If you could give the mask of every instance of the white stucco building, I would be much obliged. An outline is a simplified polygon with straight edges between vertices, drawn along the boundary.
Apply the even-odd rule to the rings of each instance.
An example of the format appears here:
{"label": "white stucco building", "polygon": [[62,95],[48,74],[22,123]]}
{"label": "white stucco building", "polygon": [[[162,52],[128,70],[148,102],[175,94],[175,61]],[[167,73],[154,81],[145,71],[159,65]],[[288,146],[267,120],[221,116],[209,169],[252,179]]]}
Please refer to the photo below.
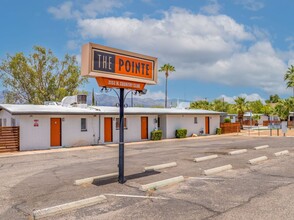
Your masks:
{"label": "white stucco building", "polygon": [[[67,107],[55,105],[20,105],[0,104],[0,126],[19,126],[20,134],[19,136],[20,150],[48,149],[52,147],[68,147],[75,146],[94,145],[108,143],[118,143],[119,137],[119,107],[114,107],[92,106],[82,108],[80,107]],[[191,136],[193,133],[199,134],[201,130],[205,134],[215,134],[220,125],[220,113],[212,111],[202,110],[150,108],[143,108],[129,107],[125,109],[125,142],[132,142],[150,139],[150,132],[157,129],[163,130],[163,138],[175,138],[175,133],[176,129],[184,128],[187,129],[187,136]]]}

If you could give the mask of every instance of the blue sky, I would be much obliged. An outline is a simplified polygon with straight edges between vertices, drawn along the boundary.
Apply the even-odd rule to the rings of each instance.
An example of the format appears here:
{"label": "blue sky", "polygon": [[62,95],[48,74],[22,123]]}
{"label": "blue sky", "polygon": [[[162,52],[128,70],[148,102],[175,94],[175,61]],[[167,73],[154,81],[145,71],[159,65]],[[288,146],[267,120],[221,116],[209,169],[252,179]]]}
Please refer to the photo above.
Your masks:
{"label": "blue sky", "polygon": [[[169,98],[182,98],[190,100],[202,99],[206,98],[210,100],[223,97],[228,101],[239,95],[244,95],[249,100],[261,98],[266,99],[272,94],[276,93],[283,97],[291,96],[291,89],[286,89],[283,79],[284,74],[290,64],[294,64],[294,32],[293,25],[294,15],[293,11],[294,1],[281,0],[187,0],[88,0],[62,1],[58,0],[42,1],[1,0],[0,12],[1,39],[0,48],[0,59],[4,59],[7,53],[12,54],[19,52],[30,53],[34,45],[40,45],[52,49],[55,54],[60,57],[67,53],[79,56],[81,47],[84,43],[92,42],[157,57],[159,61],[159,67],[165,63],[170,63],[175,66],[177,72],[171,73],[169,80]],[[147,97],[164,98],[164,74],[159,74],[159,84],[154,86],[147,86],[148,92]],[[85,89],[91,91],[93,87],[98,92],[98,87],[95,81],[91,79]]]}

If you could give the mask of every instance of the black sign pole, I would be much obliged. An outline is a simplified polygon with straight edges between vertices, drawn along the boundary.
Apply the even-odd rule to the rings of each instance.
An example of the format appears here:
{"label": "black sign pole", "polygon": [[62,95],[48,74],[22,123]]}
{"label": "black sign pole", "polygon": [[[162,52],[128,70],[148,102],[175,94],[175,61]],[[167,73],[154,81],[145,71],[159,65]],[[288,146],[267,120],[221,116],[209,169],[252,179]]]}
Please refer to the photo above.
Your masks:
{"label": "black sign pole", "polygon": [[120,99],[119,103],[120,107],[120,119],[119,136],[119,173],[118,182],[121,184],[125,183],[126,181],[124,177],[124,88],[120,88],[120,95],[119,99]]}

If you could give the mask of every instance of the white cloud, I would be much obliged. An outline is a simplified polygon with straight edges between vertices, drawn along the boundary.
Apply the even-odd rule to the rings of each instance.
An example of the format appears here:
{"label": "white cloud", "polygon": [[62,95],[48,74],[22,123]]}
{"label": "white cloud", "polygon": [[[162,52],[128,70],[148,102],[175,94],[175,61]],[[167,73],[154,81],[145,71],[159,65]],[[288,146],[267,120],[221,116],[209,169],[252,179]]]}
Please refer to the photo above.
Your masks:
{"label": "white cloud", "polygon": [[56,7],[50,7],[48,8],[48,12],[52,14],[56,19],[73,19],[90,18],[94,18],[98,15],[104,15],[113,11],[114,9],[122,7],[123,5],[121,0],[91,0],[86,3],[81,4],[80,5],[78,1],[68,1]]}
{"label": "white cloud", "polygon": [[112,12],[113,9],[122,7],[122,2],[119,0],[91,0],[89,3],[83,6],[83,13],[84,17],[90,17],[94,18],[98,15],[108,14],[106,13]]}
{"label": "white cloud", "polygon": [[235,0],[235,3],[238,4],[242,5],[245,8],[252,11],[257,11],[261,9],[265,6],[263,2],[259,0]]}
{"label": "white cloud", "polygon": [[223,99],[224,97],[224,101],[230,103],[230,104],[234,104],[236,102],[234,101],[237,97],[241,97],[245,98],[246,101],[255,101],[259,100],[263,102],[264,104],[265,102],[265,101],[260,95],[256,93],[250,94],[249,95],[244,93],[242,93],[237,96],[230,97],[230,96],[222,95],[218,98],[220,99]]}
{"label": "white cloud", "polygon": [[80,47],[80,45],[79,41],[75,40],[69,40],[67,43],[67,48],[70,50],[74,50]]}
{"label": "white cloud", "polygon": [[219,4],[217,0],[209,0],[209,4],[201,8],[200,11],[208,14],[218,14],[221,9],[221,5]]}
{"label": "white cloud", "polygon": [[165,93],[161,91],[154,91],[156,92],[149,91],[147,88],[147,93],[144,95],[140,95],[142,96],[138,95],[137,95],[133,97],[140,98],[150,98],[156,100],[161,99],[165,99]]}
{"label": "white cloud", "polygon": [[55,18],[60,19],[69,19],[74,18],[73,11],[72,12],[73,3],[68,1],[69,2],[65,2],[57,7],[49,7],[48,12],[52,14]]}
{"label": "white cloud", "polygon": [[231,18],[225,15],[221,15],[207,16],[199,14],[194,14],[185,10],[177,8],[174,8],[169,11],[165,12],[163,18],[159,19],[145,18],[141,20],[135,18],[121,17],[108,17],[97,19],[86,19],[78,21],[78,26],[81,36],[86,39],[94,39],[101,38],[106,40],[107,44],[120,48],[159,57],[159,65],[166,63],[170,63],[176,67],[176,72],[170,76],[174,79],[180,79],[199,80],[219,83],[232,86],[250,86],[259,88],[269,93],[285,93],[286,91],[283,80],[283,75],[287,67],[287,56],[281,57],[281,54],[273,48],[269,40],[267,40],[267,33],[255,27],[250,28],[246,28]]}

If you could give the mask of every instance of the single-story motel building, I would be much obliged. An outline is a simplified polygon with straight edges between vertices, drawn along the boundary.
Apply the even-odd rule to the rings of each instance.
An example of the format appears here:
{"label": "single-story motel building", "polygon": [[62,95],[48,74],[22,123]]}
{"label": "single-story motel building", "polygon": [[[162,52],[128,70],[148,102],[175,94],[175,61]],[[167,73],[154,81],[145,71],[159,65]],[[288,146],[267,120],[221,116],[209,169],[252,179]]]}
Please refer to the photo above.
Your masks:
{"label": "single-story motel building", "polygon": [[[119,107],[93,106],[81,106],[43,105],[11,104],[0,104],[0,127],[15,126],[19,126],[19,150],[23,151],[27,150],[48,149],[55,147],[85,146],[112,143],[118,143],[119,139]],[[164,139],[175,138],[175,133],[176,129],[184,128],[187,129],[187,136],[194,134],[216,134],[216,129],[220,127],[220,112],[196,109],[158,108],[149,108],[127,107],[125,110],[125,142],[134,142],[150,139],[151,132],[158,129],[162,130]]]}

